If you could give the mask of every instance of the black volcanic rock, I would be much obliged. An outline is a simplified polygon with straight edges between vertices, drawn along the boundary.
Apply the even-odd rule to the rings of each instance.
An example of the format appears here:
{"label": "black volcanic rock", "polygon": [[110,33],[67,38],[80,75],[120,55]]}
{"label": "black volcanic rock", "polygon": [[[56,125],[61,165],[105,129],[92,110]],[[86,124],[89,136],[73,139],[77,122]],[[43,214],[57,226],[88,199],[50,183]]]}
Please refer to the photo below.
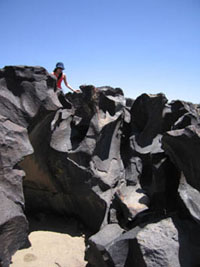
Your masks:
{"label": "black volcanic rock", "polygon": [[31,118],[35,117],[41,107],[42,108],[48,110],[56,110],[60,106],[61,106],[54,91],[55,85],[55,79],[50,75],[47,72],[44,68],[40,67],[13,66],[8,66],[0,70],[0,105],[1,115],[2,115],[8,118],[13,122],[28,128]]}
{"label": "black volcanic rock", "polygon": [[22,184],[22,180],[25,175],[24,171],[18,168],[18,164],[24,157],[33,152],[33,150],[28,138],[28,134],[26,129],[12,122],[7,118],[0,115],[0,186],[0,259],[2,266],[9,266],[11,257],[21,246],[27,242],[28,223],[24,214],[24,198]]}
{"label": "black volcanic rock", "polygon": [[25,173],[19,166],[20,162],[28,155],[33,153],[33,149],[30,142],[27,129],[37,116],[39,114],[40,119],[48,112],[56,110],[60,106],[61,106],[54,91],[54,87],[49,86],[55,86],[55,79],[48,75],[45,69],[40,67],[9,66],[0,70],[0,109],[1,113],[0,118],[0,142],[1,150],[0,154],[1,158],[0,163],[0,197],[1,201],[0,210],[0,262],[3,267],[9,266],[11,257],[20,247],[27,243],[28,227],[28,223],[24,214],[24,200],[23,187],[22,183]]}
{"label": "black volcanic rock", "polygon": [[125,99],[121,88],[97,87],[90,85],[80,86],[81,93],[56,93],[56,79],[42,67],[16,66],[8,66],[0,70],[0,144],[1,148],[0,175],[0,215],[0,266],[8,267],[13,254],[27,243],[28,225],[24,211],[35,212],[54,212],[78,218],[90,231],[91,235],[87,241],[86,257],[91,266],[141,267],[146,266],[198,266],[200,261],[199,227],[200,215],[199,205],[200,201],[199,157],[199,106],[179,100],[168,102],[164,94],[149,95],[143,94],[136,99]]}
{"label": "black volcanic rock", "polygon": [[[145,264],[142,266],[147,266],[151,267],[156,266],[180,266],[179,259],[179,250],[178,235],[178,231],[170,217],[155,223],[149,224],[142,229],[136,236],[138,246],[141,253],[143,257]],[[134,254],[134,251],[131,252]],[[137,265],[140,266],[142,265]]]}
{"label": "black volcanic rock", "polygon": [[192,217],[199,223],[200,223],[200,195],[199,191],[194,188],[189,184],[187,182],[183,174],[182,175],[178,191],[182,200],[189,212]]}
{"label": "black volcanic rock", "polygon": [[167,102],[167,101],[166,97],[162,94],[155,95],[151,95],[143,94],[136,99],[133,104],[130,111],[131,115],[131,123],[132,131],[135,136],[137,142],[140,147],[144,147],[149,145],[151,144],[153,140],[157,135],[162,133],[163,123],[163,111]]}
{"label": "black volcanic rock", "polygon": [[128,251],[128,245],[126,248],[127,250],[125,255],[119,254],[112,257],[112,250],[113,244],[119,236],[123,233],[123,229],[118,226],[120,225],[116,224],[109,224],[104,227],[96,234],[91,237],[88,241],[88,249],[87,253],[89,258],[86,259],[92,264],[92,265],[100,267],[105,266],[115,266],[115,262],[116,256],[118,257],[117,262],[117,266],[119,266],[119,262],[123,262],[123,264],[125,263]]}
{"label": "black volcanic rock", "polygon": [[200,151],[200,130],[199,125],[190,125],[183,129],[176,130],[168,132],[164,135],[162,140],[163,148],[169,156],[174,164],[179,168],[179,170],[183,172],[187,182],[199,191],[200,191],[200,167],[198,158]]}

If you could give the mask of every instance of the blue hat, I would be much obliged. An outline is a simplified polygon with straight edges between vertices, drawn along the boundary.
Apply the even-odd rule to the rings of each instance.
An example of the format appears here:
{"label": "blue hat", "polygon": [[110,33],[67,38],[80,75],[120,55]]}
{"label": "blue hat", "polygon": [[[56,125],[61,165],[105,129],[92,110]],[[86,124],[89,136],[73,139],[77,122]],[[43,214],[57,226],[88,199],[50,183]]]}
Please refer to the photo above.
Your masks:
{"label": "blue hat", "polygon": [[62,70],[66,69],[64,67],[64,64],[61,62],[59,62],[56,64],[56,68],[61,68]]}

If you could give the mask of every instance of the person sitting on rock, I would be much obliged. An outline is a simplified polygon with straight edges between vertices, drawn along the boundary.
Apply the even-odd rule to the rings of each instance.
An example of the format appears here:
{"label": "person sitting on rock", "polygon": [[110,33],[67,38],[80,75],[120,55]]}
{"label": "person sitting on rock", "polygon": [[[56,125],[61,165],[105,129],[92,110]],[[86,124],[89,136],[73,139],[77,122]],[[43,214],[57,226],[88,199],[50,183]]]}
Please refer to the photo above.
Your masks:
{"label": "person sitting on rock", "polygon": [[56,66],[52,74],[55,76],[56,76],[57,80],[57,91],[61,91],[62,89],[61,84],[63,80],[64,82],[67,88],[68,87],[71,91],[75,92],[79,92],[79,90],[75,90],[68,84],[66,74],[63,73],[64,68],[64,64],[62,62],[58,62],[56,65]]}

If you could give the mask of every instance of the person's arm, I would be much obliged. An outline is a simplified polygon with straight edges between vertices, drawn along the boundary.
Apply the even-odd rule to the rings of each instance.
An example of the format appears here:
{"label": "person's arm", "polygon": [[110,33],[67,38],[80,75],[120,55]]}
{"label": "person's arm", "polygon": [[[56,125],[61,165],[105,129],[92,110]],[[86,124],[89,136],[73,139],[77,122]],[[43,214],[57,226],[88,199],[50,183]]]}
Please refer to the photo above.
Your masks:
{"label": "person's arm", "polygon": [[76,90],[75,90],[68,84],[67,79],[65,73],[63,79],[66,86],[67,87],[74,92],[76,92]]}

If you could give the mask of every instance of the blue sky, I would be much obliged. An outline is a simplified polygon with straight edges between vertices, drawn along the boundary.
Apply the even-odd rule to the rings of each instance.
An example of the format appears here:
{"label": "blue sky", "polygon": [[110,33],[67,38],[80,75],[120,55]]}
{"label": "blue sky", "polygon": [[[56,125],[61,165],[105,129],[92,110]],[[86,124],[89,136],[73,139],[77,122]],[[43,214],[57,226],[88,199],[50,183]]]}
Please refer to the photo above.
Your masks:
{"label": "blue sky", "polygon": [[[34,0],[30,1],[24,0],[0,0],[0,22],[1,28],[0,55],[0,68],[9,65],[39,65],[45,67],[50,73],[55,66],[56,62],[61,61],[65,64],[67,78],[69,83],[74,89],[78,89],[81,84],[92,84],[96,86],[102,86],[106,85],[122,88],[126,97],[130,97],[134,99],[143,93],[164,93],[169,101],[179,99],[200,104],[200,0],[69,0],[54,1],[50,0]],[[64,92],[68,92],[67,88],[63,85]]]}

